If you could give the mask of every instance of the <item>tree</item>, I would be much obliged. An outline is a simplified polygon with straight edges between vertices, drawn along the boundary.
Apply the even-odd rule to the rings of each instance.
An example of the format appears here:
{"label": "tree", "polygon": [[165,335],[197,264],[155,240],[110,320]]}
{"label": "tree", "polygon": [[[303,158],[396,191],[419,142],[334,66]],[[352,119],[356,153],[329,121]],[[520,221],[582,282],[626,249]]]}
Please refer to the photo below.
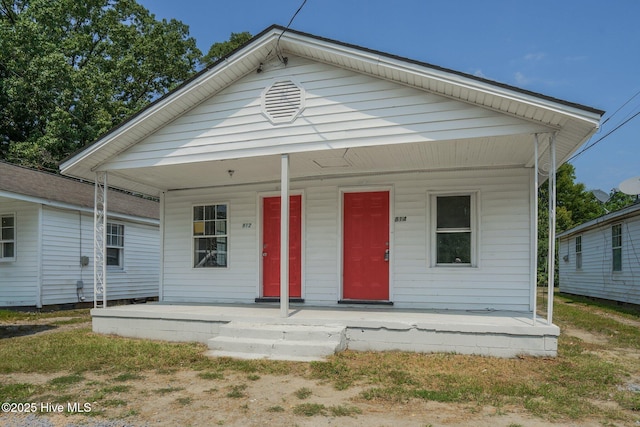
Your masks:
{"label": "tree", "polygon": [[242,32],[240,33],[231,33],[230,39],[228,41],[215,43],[211,46],[207,54],[203,57],[202,62],[206,67],[224,57],[250,40],[253,36],[248,32]]}
{"label": "tree", "polygon": [[[556,232],[560,233],[588,221],[603,215],[609,211],[618,210],[633,203],[635,198],[612,190],[610,200],[604,205],[598,201],[591,191],[587,191],[584,183],[575,183],[575,167],[568,162],[558,168],[556,176]],[[538,194],[539,207],[538,214],[538,272],[539,284],[547,284],[547,271],[549,218],[548,211],[549,207],[548,184],[540,187]],[[558,276],[558,265],[556,252],[556,284]]]}
{"label": "tree", "polygon": [[188,37],[188,27],[177,20],[158,20],[134,0],[7,0],[0,0],[0,158],[16,163],[38,167],[57,168],[57,162],[96,138],[156,98],[161,96],[194,73],[201,55],[193,38]]}
{"label": "tree", "polygon": [[614,189],[609,193],[610,197],[608,201],[604,204],[604,208],[609,212],[611,212],[619,210],[634,203],[635,203],[636,197],[621,192]]}

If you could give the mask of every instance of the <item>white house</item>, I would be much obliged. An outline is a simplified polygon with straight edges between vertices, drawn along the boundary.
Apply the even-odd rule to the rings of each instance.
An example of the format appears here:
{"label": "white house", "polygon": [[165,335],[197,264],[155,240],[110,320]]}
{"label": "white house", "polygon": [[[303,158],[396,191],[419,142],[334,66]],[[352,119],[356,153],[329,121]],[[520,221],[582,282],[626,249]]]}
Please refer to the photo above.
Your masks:
{"label": "white house", "polygon": [[[379,312],[396,313],[398,323],[409,310],[500,314],[495,326],[478,326],[479,319],[439,320],[438,332],[445,325],[452,334],[483,332],[493,336],[468,348],[441,346],[419,348],[492,354],[496,334],[527,334],[544,343],[538,351],[505,343],[504,353],[555,354],[558,327],[535,318],[537,169],[563,162],[597,130],[602,111],[439,67],[279,27],[274,25],[61,164],[62,173],[96,182],[100,189],[107,185],[160,197],[162,246],[160,301],[157,314],[94,310],[94,329],[151,337],[152,322],[134,332],[116,326],[120,315],[130,327],[134,319],[194,317],[194,302],[222,306],[233,303],[258,308],[271,301],[279,302],[280,322],[291,322],[302,311],[321,306],[343,314],[361,307],[371,311],[358,321],[381,320]],[[300,304],[292,314],[289,302]],[[347,336],[351,349],[356,338]]]}
{"label": "white house", "polygon": [[[94,228],[93,221],[94,185],[64,177],[0,162],[0,213],[1,223],[0,256],[0,307],[37,307],[93,301],[93,278]],[[108,221],[109,239],[107,247],[107,271],[111,284],[109,300],[145,299],[158,296],[159,270],[159,238],[158,203],[118,192],[109,191],[112,202]]]}
{"label": "white house", "polygon": [[587,296],[629,303],[640,304],[640,204],[637,203],[616,211],[612,212],[573,228],[559,235],[559,278],[560,290],[565,293]]}

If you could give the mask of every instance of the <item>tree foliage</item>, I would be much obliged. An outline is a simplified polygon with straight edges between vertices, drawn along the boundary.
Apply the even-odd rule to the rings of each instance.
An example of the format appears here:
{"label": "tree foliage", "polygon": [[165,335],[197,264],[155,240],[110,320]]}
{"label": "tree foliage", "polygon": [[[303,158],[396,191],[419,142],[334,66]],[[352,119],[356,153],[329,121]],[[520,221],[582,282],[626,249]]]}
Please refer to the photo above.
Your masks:
{"label": "tree foliage", "polygon": [[214,43],[210,48],[207,54],[203,57],[202,62],[205,66],[212,64],[224,57],[250,40],[253,36],[248,32],[242,32],[240,33],[231,33],[229,40],[222,42]]}
{"label": "tree foliage", "polygon": [[16,163],[38,167],[55,168],[58,161],[91,141],[194,73],[201,54],[194,39],[189,37],[188,27],[177,20],[156,20],[154,15],[133,0],[0,0],[0,158]]}
{"label": "tree foliage", "polygon": [[[593,193],[587,190],[583,183],[576,183],[575,167],[568,162],[558,168],[556,176],[556,232],[560,233],[612,211],[620,209],[633,203],[634,197],[612,190],[609,201],[603,204],[597,200]],[[538,194],[538,275],[540,284],[547,284],[547,265],[549,242],[549,190],[547,184],[540,186]],[[557,253],[556,256],[556,284],[558,273]]]}

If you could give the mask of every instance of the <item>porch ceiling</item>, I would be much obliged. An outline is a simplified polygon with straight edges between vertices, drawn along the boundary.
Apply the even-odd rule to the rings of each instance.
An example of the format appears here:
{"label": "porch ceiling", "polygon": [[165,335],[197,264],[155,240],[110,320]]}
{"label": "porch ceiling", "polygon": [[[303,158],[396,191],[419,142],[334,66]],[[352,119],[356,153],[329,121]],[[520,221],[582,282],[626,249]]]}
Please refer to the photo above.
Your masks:
{"label": "porch ceiling", "polygon": [[[529,135],[510,136],[415,143],[411,144],[387,145],[295,153],[290,155],[290,176],[291,180],[373,173],[482,168],[524,167],[533,157],[533,137]],[[109,172],[110,176],[136,183],[144,193],[154,193],[170,190],[280,181],[280,155],[269,155],[256,157],[200,162],[114,170]]]}

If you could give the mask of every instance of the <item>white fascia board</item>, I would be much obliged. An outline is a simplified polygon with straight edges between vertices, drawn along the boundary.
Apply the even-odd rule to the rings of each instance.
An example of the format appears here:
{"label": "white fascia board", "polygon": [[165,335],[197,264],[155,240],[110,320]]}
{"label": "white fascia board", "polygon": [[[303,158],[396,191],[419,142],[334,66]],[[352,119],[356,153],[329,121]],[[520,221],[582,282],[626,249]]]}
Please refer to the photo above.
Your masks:
{"label": "white fascia board", "polygon": [[[373,66],[394,69],[402,73],[407,73],[441,82],[445,84],[455,85],[473,91],[495,96],[540,108],[584,121],[598,127],[600,119],[599,114],[574,107],[558,103],[532,95],[515,91],[489,83],[467,78],[461,75],[431,68],[409,62],[347,46],[336,44],[291,33],[285,33],[283,38],[290,39],[295,43],[305,45],[311,49],[323,50],[331,53],[348,56],[355,60],[367,63]],[[489,108],[481,104],[476,104],[482,107]],[[383,78],[381,74],[377,76]]]}

